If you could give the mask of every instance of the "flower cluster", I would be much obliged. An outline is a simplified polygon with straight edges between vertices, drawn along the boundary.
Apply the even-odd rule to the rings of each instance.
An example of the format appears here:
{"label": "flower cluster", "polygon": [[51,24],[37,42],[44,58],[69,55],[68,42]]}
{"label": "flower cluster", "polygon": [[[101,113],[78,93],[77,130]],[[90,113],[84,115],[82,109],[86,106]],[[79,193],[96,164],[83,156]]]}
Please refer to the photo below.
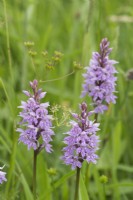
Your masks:
{"label": "flower cluster", "polygon": [[112,48],[109,48],[109,44],[110,44],[107,39],[108,38],[104,38],[101,42],[100,47],[100,52],[95,52],[92,54],[92,58],[90,62],[90,66],[86,67],[87,72],[84,75],[83,73],[84,81],[82,95],[80,96],[84,97],[86,95],[91,96],[93,101],[93,104],[95,109],[95,113],[102,113],[106,110],[108,109],[108,105],[110,102],[115,103],[116,96],[114,95],[115,89],[115,83],[117,79],[114,75],[117,72],[114,66],[117,62],[115,60],[111,60],[109,59],[109,55],[112,50]]}
{"label": "flower cluster", "polygon": [[20,125],[23,127],[16,130],[21,133],[20,136],[19,141],[22,142],[28,146],[28,149],[32,148],[35,150],[41,151],[44,147],[45,148],[47,152],[51,152],[51,145],[48,143],[53,140],[52,139],[51,136],[55,134],[54,133],[52,129],[52,124],[51,119],[52,121],[52,116],[50,115],[48,115],[48,111],[47,109],[49,105],[49,103],[40,103],[40,101],[46,94],[46,92],[42,92],[42,89],[39,89],[37,88],[38,84],[37,80],[32,81],[34,82],[30,82],[30,85],[33,91],[33,94],[27,91],[23,91],[25,95],[29,97],[27,101],[26,102],[22,101],[21,104],[22,105],[18,107],[22,109],[22,112],[19,113],[19,115],[22,119],[22,122],[21,120]]}
{"label": "flower cluster", "polygon": [[80,106],[81,114],[82,115],[80,115],[73,113],[72,116],[77,120],[75,121],[71,121],[72,128],[69,132],[65,133],[69,136],[65,137],[64,142],[67,146],[63,148],[64,154],[62,157],[66,165],[71,165],[74,170],[76,167],[81,168],[82,164],[82,163],[85,159],[88,163],[93,162],[91,163],[96,163],[96,161],[98,158],[97,154],[96,156],[96,151],[98,148],[99,138],[96,134],[96,133],[99,129],[99,123],[96,123],[89,120],[88,117],[93,113],[87,111],[87,105],[84,101]]}
{"label": "flower cluster", "polygon": [[[1,184],[5,181],[7,181],[6,177],[5,179],[6,172],[4,172],[0,170],[0,184]],[[3,169],[3,167],[0,167],[0,169]]]}

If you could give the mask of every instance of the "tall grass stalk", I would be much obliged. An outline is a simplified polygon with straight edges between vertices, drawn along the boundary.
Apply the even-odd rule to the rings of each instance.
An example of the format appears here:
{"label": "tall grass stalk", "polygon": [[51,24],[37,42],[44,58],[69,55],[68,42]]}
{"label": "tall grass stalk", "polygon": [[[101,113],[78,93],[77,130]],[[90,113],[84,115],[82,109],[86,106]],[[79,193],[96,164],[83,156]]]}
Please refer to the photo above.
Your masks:
{"label": "tall grass stalk", "polygon": [[37,161],[37,150],[34,150],[33,164],[33,192],[34,200],[36,200],[37,196],[36,195],[36,175]]}
{"label": "tall grass stalk", "polygon": [[80,174],[80,169],[81,168],[77,167],[76,178],[75,191],[75,193],[74,200],[78,200],[79,192],[79,188]]}
{"label": "tall grass stalk", "polygon": [[10,73],[12,81],[13,81],[13,74],[12,71],[13,73],[12,67],[11,54],[10,49],[10,45],[9,30],[8,24],[7,13],[6,0],[3,0],[4,12],[5,21],[6,35],[6,42],[7,48],[8,60]]}

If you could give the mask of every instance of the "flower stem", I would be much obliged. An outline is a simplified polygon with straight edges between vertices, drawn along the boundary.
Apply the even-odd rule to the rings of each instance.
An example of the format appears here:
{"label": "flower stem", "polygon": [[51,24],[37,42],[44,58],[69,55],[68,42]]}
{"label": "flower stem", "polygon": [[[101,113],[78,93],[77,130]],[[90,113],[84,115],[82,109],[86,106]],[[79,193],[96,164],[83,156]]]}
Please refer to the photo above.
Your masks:
{"label": "flower stem", "polygon": [[44,81],[40,80],[41,83],[44,83],[56,81],[63,79],[66,77],[67,77],[75,73],[75,71],[72,71],[72,72],[61,77],[54,79]]}
{"label": "flower stem", "polygon": [[78,200],[79,187],[80,173],[80,168],[77,167],[76,180],[75,191],[75,195],[74,200]]}
{"label": "flower stem", "polygon": [[105,184],[103,184],[103,188],[104,198],[106,200],[106,193]]}
{"label": "flower stem", "polygon": [[96,113],[94,117],[96,123],[97,123],[98,117],[98,113]]}
{"label": "flower stem", "polygon": [[36,200],[36,172],[37,158],[37,152],[38,151],[34,150],[34,154],[33,163],[33,192],[34,200]]}

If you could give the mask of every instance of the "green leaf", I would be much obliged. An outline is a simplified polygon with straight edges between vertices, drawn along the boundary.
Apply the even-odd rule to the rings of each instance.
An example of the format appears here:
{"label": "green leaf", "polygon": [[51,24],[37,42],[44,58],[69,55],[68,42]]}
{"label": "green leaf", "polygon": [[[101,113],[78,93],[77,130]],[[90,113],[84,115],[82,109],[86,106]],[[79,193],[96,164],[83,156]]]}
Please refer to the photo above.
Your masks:
{"label": "green leaf", "polygon": [[25,178],[25,177],[21,171],[21,180],[25,193],[26,199],[29,200],[33,200],[33,196],[28,184]]}
{"label": "green leaf", "polygon": [[80,174],[80,178],[79,189],[79,200],[89,200],[89,198],[87,190],[83,179],[82,174]]}
{"label": "green leaf", "polygon": [[121,165],[123,164],[119,165],[118,165],[117,169],[128,172],[133,173],[133,167],[126,165]]}
{"label": "green leaf", "polygon": [[47,200],[51,200],[52,198],[51,193],[49,192],[48,194],[48,190],[49,191],[51,191],[51,187],[50,178],[48,175],[47,169],[47,165],[42,155],[44,154],[39,154],[37,160],[38,158],[37,163],[37,191],[39,191],[39,200],[41,200],[45,199],[44,197],[45,195]]}
{"label": "green leaf", "polygon": [[61,185],[72,176],[75,174],[75,171],[71,171],[65,175],[61,178],[54,184],[54,188],[57,188]]}
{"label": "green leaf", "polygon": [[112,139],[113,151],[113,165],[115,168],[120,158],[121,153],[120,155],[121,147],[121,136],[122,130],[121,132],[122,128],[122,124],[120,120],[118,123],[117,123],[112,135],[113,141]]}

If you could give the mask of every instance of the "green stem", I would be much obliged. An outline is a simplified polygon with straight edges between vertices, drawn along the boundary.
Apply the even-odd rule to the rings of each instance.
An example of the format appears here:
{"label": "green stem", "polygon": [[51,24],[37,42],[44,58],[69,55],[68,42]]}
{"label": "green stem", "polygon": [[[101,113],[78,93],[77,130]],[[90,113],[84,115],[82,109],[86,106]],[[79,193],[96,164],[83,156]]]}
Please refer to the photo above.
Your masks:
{"label": "green stem", "polygon": [[75,191],[75,195],[74,200],[78,200],[79,187],[80,173],[80,168],[77,167],[76,180]]}
{"label": "green stem", "polygon": [[72,72],[61,77],[54,79],[44,81],[40,80],[41,83],[44,83],[56,81],[63,79],[75,73],[75,71],[72,71]]}
{"label": "green stem", "polygon": [[95,114],[94,118],[96,123],[97,123],[98,117],[98,113],[95,113]]}
{"label": "green stem", "polygon": [[105,184],[103,184],[103,192],[106,200],[106,195]]}
{"label": "green stem", "polygon": [[6,36],[7,50],[8,58],[9,66],[10,74],[13,81],[12,65],[11,58],[10,46],[9,31],[8,22],[7,15],[6,0],[3,0],[4,10],[5,24],[6,32]]}
{"label": "green stem", "polygon": [[34,150],[33,164],[33,192],[34,200],[36,200],[36,172],[37,158],[37,152],[38,151]]}
{"label": "green stem", "polygon": [[74,101],[74,107],[76,110],[77,106],[77,105],[79,101],[79,94],[80,82],[79,81],[81,73],[80,75],[79,71],[77,71],[75,75],[74,86],[74,94],[73,92],[74,98],[75,96],[73,103]]}
{"label": "green stem", "polygon": [[31,57],[31,61],[34,72],[36,75],[36,69],[34,61],[32,55]]}
{"label": "green stem", "polygon": [[85,184],[87,189],[88,189],[89,183],[89,166],[91,165],[87,164],[86,168],[85,177]]}

